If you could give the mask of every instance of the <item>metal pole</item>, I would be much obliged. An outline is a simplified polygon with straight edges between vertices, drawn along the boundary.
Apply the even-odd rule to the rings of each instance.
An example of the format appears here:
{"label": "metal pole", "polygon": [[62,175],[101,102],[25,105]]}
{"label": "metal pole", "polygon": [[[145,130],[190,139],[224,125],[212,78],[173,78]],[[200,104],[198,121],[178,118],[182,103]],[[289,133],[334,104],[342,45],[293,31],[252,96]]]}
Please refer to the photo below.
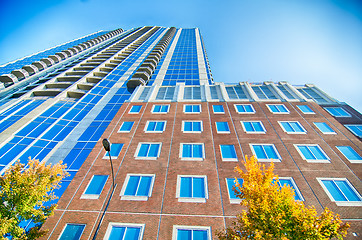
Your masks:
{"label": "metal pole", "polygon": [[110,152],[107,153],[109,153],[109,157],[111,166],[112,175],[112,179],[113,185],[112,183],[113,189],[112,191],[114,191],[115,185],[114,173],[112,161]]}
{"label": "metal pole", "polygon": [[106,210],[107,210],[111,199],[114,193],[115,187],[116,187],[115,183],[114,174],[113,165],[110,152],[110,148],[108,145],[108,149],[105,147],[109,155],[110,162],[111,166],[112,178],[112,191],[110,196],[108,200],[105,208],[103,212],[100,220],[96,229],[95,233],[93,237],[93,240],[96,240],[97,235],[100,228],[102,222],[104,218]]}

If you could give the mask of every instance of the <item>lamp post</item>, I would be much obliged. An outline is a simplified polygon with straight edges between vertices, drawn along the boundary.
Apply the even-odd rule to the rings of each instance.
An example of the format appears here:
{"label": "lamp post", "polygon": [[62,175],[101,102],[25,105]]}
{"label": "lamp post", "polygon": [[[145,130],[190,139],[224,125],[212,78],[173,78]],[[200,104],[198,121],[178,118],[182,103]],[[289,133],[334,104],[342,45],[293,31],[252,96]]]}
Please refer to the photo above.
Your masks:
{"label": "lamp post", "polygon": [[102,143],[104,148],[108,153],[110,161],[112,174],[112,181],[113,191],[115,187],[114,174],[113,166],[110,152],[111,145],[109,140],[106,138],[104,139],[103,139]]}
{"label": "lamp post", "polygon": [[103,212],[100,220],[96,229],[95,233],[93,237],[93,240],[96,240],[97,235],[101,224],[104,218],[105,213],[109,205],[111,199],[113,195],[116,185],[115,186],[114,172],[113,167],[112,160],[110,152],[111,148],[111,144],[109,140],[105,138],[102,142],[104,148],[108,153],[111,166],[112,178],[112,189],[111,194],[109,198],[106,206]]}

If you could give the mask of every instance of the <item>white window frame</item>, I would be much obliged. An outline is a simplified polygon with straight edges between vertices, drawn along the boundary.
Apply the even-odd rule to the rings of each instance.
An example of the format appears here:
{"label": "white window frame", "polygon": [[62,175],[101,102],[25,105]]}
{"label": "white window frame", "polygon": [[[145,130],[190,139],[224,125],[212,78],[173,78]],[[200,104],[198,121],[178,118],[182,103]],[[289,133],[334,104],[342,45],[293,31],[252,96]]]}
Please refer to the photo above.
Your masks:
{"label": "white window frame", "polygon": [[[281,162],[282,159],[277,149],[274,144],[258,143],[250,143],[249,145],[253,154],[257,159],[258,162]],[[257,158],[257,156],[253,146],[255,145],[270,146],[272,146],[278,157],[278,159],[261,159]]]}
{"label": "white window frame", "polygon": [[[325,178],[321,177],[323,178],[317,178],[318,181],[321,186],[331,201],[335,203],[338,206],[362,206],[362,199],[361,195],[359,193],[349,181],[347,178]],[[356,195],[361,199],[361,201],[335,201],[332,195],[324,185],[322,181],[323,180],[332,181],[336,180],[345,181]],[[341,192],[344,194],[342,190]]]}
{"label": "white window frame", "polygon": [[[269,111],[273,114],[290,114],[290,112],[288,108],[283,104],[266,104],[267,107]],[[270,107],[271,106],[280,106],[280,105],[284,106],[284,108],[288,111],[286,112],[273,112]]]}
{"label": "white window frame", "polygon": [[233,191],[233,189],[229,189],[228,183],[228,179],[236,179],[234,178],[225,178],[225,181],[227,190],[228,196],[230,203],[231,204],[240,204],[242,200],[243,199],[237,198],[239,199],[234,199],[230,197],[230,191]]}
{"label": "white window frame", "polygon": [[99,174],[97,174],[93,175],[92,177],[89,181],[84,191],[83,192],[83,193],[80,198],[81,199],[98,199],[100,195],[104,189],[105,186],[108,180],[109,176],[110,175],[104,175],[102,176],[107,176],[107,178],[104,184],[100,194],[87,194],[85,193],[90,185],[93,179],[95,175],[98,175]]}
{"label": "white window frame", "polygon": [[82,234],[83,234],[87,224],[79,223],[66,223],[61,232],[58,238],[58,240],[62,237],[62,235],[64,232],[68,224],[71,225],[84,225],[83,231],[82,232],[80,236],[82,236]]}
{"label": "white window frame", "polygon": [[[208,190],[207,175],[177,175],[177,184],[176,193],[176,197],[178,200],[178,202],[187,202],[202,203],[206,203],[206,201],[208,198]],[[204,184],[205,194],[205,198],[196,198],[190,197],[192,198],[186,197],[180,197],[181,187],[181,177],[189,177],[194,178],[192,177],[199,178],[204,178]]]}
{"label": "white window frame", "polygon": [[[339,118],[348,117],[352,117],[352,115],[343,108],[341,107],[333,106],[335,107],[324,107],[324,111],[325,109],[331,116]],[[336,116],[329,111],[328,108],[339,108],[343,110],[344,112],[348,114],[348,116]]]}
{"label": "white window frame", "polygon": [[[181,129],[183,133],[199,133],[203,132],[203,121],[193,120],[183,120],[182,123]],[[199,122],[201,125],[201,131],[186,131],[184,128],[185,122]]]}
{"label": "white window frame", "polygon": [[[162,142],[139,142],[136,150],[134,155],[135,159],[148,160],[157,160],[157,159],[160,155],[161,150],[162,146]],[[142,145],[143,144],[159,144],[159,147],[157,157],[138,157],[138,154],[140,149]]]}
{"label": "white window frame", "polygon": [[[129,133],[132,129],[135,122],[136,121],[123,121],[120,127],[119,126],[119,130],[116,132],[121,133]],[[125,122],[133,122],[132,126],[130,130],[121,130],[122,127]]]}
{"label": "white window frame", "polygon": [[[278,121],[278,123],[284,132],[288,134],[306,134],[307,132],[305,128],[303,126],[299,121]],[[282,124],[283,123],[293,123],[291,122],[297,123],[303,130],[303,132],[288,132],[284,127]]]}
{"label": "white window frame", "polygon": [[[302,112],[304,114],[315,114],[315,113],[311,107],[305,104],[303,105],[296,105],[300,112]],[[313,112],[304,112],[298,107],[301,106],[305,106],[309,107],[312,111]]]}
{"label": "white window frame", "polygon": [[[124,182],[120,193],[121,199],[122,200],[143,201],[147,201],[152,195],[153,188],[156,174],[142,174],[130,173],[128,174],[127,174]],[[124,195],[125,192],[131,176],[139,176],[152,177],[152,179],[149,190],[149,196],[128,196]]]}
{"label": "white window frame", "polygon": [[212,239],[211,237],[212,233],[211,228],[210,226],[193,226],[177,225],[173,225],[173,227],[172,240],[179,240],[181,239],[177,239],[177,230],[181,229],[182,230],[201,230],[205,231],[205,229],[208,233],[208,235],[207,240],[211,240]]}
{"label": "white window frame", "polygon": [[[138,104],[134,105],[131,106],[129,112],[128,110],[128,114],[139,114],[142,109],[143,106],[141,105],[136,105]],[[140,112],[131,112],[131,111],[133,107],[134,106],[141,106],[141,107],[139,111]]]}
{"label": "white window frame", "polygon": [[[329,157],[321,147],[317,144],[293,144],[295,148],[299,154],[302,158],[304,160],[310,163],[330,163],[330,159]],[[313,160],[307,160],[304,155],[299,149],[298,146],[317,146],[322,153],[327,157],[327,160],[317,160],[319,159]]]}
{"label": "white window frame", "polygon": [[[225,112],[224,105],[220,104],[214,104],[212,105],[213,113],[216,114],[225,114]],[[222,106],[223,110],[223,112],[215,112],[214,110],[214,106]]]}
{"label": "white window frame", "polygon": [[360,138],[362,138],[362,135],[359,135],[353,131],[350,127],[351,126],[361,126],[362,128],[362,124],[346,124],[344,125],[351,133]]}
{"label": "white window frame", "polygon": [[[180,159],[186,161],[203,161],[205,158],[205,148],[204,143],[180,143],[179,156]],[[202,158],[198,158],[192,157],[191,158],[185,157],[182,156],[183,150],[183,146],[185,145],[189,145],[187,144],[196,145],[202,145]]]}
{"label": "white window frame", "polygon": [[138,240],[144,239],[143,238],[145,226],[145,224],[131,223],[126,223],[114,222],[110,222],[108,225],[106,232],[103,239],[106,240],[108,240],[110,236],[112,229],[112,227],[134,227],[141,228],[140,233]]}
{"label": "white window frame", "polygon": [[[151,121],[147,121],[145,126],[144,131],[146,133],[163,133],[165,131],[166,127],[167,121],[157,120],[149,120]],[[147,129],[149,125],[150,122],[154,122],[159,123],[157,122],[162,122],[164,123],[163,130],[161,131],[148,131]]]}
{"label": "white window frame", "polygon": [[362,163],[362,160],[351,160],[337,147],[349,147],[359,155],[359,153],[354,149],[350,146],[345,146],[345,145],[343,146],[336,146],[336,147],[343,156],[351,163]]}
{"label": "white window frame", "polygon": [[224,131],[218,130],[217,124],[218,122],[215,122],[215,124],[216,130],[218,134],[230,134],[230,129],[229,125],[227,121],[224,121],[225,122],[220,122],[221,123],[225,123],[226,122],[229,130],[228,131]]}
{"label": "white window frame", "polygon": [[[202,108],[201,104],[184,104],[183,107],[183,112],[186,114],[200,114],[202,112]],[[188,105],[195,106],[193,105],[198,105],[200,110],[199,112],[186,112],[185,109],[186,111],[186,106],[190,106]]]}
{"label": "white window frame", "polygon": [[[234,104],[235,111],[239,114],[255,114],[256,112],[252,104]],[[237,106],[241,106],[240,105],[244,106],[249,105],[247,106],[251,106],[251,107],[253,111],[254,112],[239,112],[237,108]]]}
{"label": "white window frame", "polygon": [[[220,146],[219,144],[220,153],[222,161],[227,162],[238,162],[238,160],[236,150],[235,145],[231,144],[221,144]],[[221,146],[223,145],[229,145],[234,146],[234,147],[236,158],[224,158],[223,156]]]}
{"label": "white window frame", "polygon": [[[277,177],[280,179],[291,180],[291,184],[292,183],[296,196],[298,194],[301,199],[300,201],[305,201],[305,200],[298,187],[293,178],[294,177]],[[282,187],[281,183],[279,186]]]}
{"label": "white window frame", "polygon": [[[245,133],[250,134],[266,134],[266,130],[262,122],[263,121],[240,121],[242,127]],[[253,131],[254,132],[247,131],[244,125],[244,122],[259,122],[261,125],[264,131],[263,132]]]}
{"label": "white window frame", "polygon": [[[169,112],[170,108],[170,104],[155,104],[152,106],[151,113],[154,114],[167,114]],[[165,106],[167,106],[167,111],[165,112],[154,112],[154,110],[156,106],[162,106],[160,107]]]}
{"label": "white window frame", "polygon": [[[314,126],[323,134],[330,134],[334,135],[337,134],[327,123],[323,122],[313,122]],[[323,123],[327,124],[327,126],[331,128],[334,132],[324,132],[315,124],[317,123]]]}

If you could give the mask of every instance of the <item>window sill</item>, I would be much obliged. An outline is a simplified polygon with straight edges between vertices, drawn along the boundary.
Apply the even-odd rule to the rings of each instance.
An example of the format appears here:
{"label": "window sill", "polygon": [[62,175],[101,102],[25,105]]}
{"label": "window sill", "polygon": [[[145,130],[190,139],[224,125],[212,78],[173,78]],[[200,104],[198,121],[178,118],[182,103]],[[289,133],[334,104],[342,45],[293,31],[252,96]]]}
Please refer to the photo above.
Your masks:
{"label": "window sill", "polygon": [[184,161],[202,161],[205,159],[203,158],[182,158],[181,156],[181,160]]}
{"label": "window sill", "polygon": [[238,162],[238,159],[236,158],[222,158],[222,161],[225,162]]}
{"label": "window sill", "polygon": [[337,206],[362,206],[362,201],[333,201],[335,202]]}
{"label": "window sill", "polygon": [[228,199],[230,200],[230,204],[240,204],[242,200],[243,199]]}
{"label": "window sill", "polygon": [[101,195],[95,194],[81,194],[83,195],[79,198],[82,199],[99,199],[99,196]]}
{"label": "window sill", "polygon": [[157,157],[135,157],[136,160],[157,160]]}
{"label": "window sill", "polygon": [[178,202],[182,202],[197,203],[206,203],[206,198],[183,198],[179,197],[178,200]]}
{"label": "window sill", "polygon": [[281,159],[258,159],[257,157],[257,161],[260,162],[281,162]]}
{"label": "window sill", "polygon": [[309,160],[303,159],[309,163],[330,163],[330,160]]}
{"label": "window sill", "polygon": [[125,200],[136,201],[148,201],[148,198],[150,197],[146,196],[128,196],[122,195],[121,198],[121,200]]}
{"label": "window sill", "polygon": [[245,131],[245,133],[250,134],[266,134],[266,132],[249,132]]}

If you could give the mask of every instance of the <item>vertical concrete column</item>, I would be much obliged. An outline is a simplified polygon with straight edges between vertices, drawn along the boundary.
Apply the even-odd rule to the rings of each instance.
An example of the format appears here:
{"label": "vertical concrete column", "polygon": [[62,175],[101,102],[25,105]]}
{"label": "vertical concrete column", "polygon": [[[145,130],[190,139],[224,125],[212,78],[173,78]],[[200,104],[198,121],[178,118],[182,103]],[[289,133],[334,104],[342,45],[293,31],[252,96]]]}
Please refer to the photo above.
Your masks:
{"label": "vertical concrete column", "polygon": [[201,42],[201,38],[200,33],[198,28],[195,29],[196,41],[197,53],[198,63],[199,73],[200,85],[204,85],[208,84],[208,81],[206,69],[206,65],[203,51]]}

